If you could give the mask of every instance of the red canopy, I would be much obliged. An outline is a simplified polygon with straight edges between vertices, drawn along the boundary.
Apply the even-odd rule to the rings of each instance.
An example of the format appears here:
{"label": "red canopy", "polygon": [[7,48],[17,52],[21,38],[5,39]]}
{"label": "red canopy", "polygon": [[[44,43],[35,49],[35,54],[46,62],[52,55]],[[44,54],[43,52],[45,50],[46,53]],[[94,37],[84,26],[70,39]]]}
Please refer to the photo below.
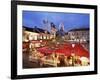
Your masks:
{"label": "red canopy", "polygon": [[58,54],[63,54],[67,56],[68,56],[72,55],[70,54],[73,53],[78,56],[81,56],[82,58],[82,56],[90,58],[89,57],[89,52],[80,44],[75,44],[74,48],[73,46],[72,48],[72,44],[62,44],[64,45],[59,45],[61,46],[56,49],[56,47],[53,49],[52,49],[48,47],[43,47],[38,49],[38,51],[42,52],[40,53],[48,54],[52,54],[54,52]]}
{"label": "red canopy", "polygon": [[76,55],[81,56],[88,57],[89,59],[89,51],[84,48],[81,44],[76,44],[74,48],[75,53]]}
{"label": "red canopy", "polygon": [[46,54],[50,54],[54,52],[54,50],[53,50],[48,47],[41,47],[43,48],[38,48],[38,52],[39,51],[42,53]]}

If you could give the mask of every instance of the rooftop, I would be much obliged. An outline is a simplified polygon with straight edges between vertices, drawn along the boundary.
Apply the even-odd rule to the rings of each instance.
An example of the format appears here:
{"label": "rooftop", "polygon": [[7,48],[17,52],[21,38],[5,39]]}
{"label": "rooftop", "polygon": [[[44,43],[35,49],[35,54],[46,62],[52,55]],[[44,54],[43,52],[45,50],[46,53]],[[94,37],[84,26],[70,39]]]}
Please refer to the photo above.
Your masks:
{"label": "rooftop", "polygon": [[73,29],[69,30],[69,32],[72,31],[89,31],[89,28],[76,28],[78,29]]}
{"label": "rooftop", "polygon": [[[45,30],[40,28],[34,27],[35,28],[31,28],[24,26],[23,25],[23,29],[31,32],[41,33],[45,33]],[[49,34],[48,30],[47,33]]]}

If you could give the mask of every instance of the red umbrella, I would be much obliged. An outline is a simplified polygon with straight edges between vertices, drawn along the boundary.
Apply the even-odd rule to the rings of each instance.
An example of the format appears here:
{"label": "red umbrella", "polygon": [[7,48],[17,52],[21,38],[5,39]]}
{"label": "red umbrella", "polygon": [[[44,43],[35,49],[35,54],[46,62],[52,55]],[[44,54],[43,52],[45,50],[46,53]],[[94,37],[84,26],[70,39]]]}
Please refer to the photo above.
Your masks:
{"label": "red umbrella", "polygon": [[88,51],[80,44],[75,44],[73,48],[72,44],[62,44],[64,45],[60,45],[60,47],[56,48],[56,47],[52,49],[53,48],[45,47],[39,48],[38,51],[42,52],[40,53],[48,54],[52,54],[54,52],[58,54],[63,54],[67,56],[69,56],[73,53],[77,56],[84,57],[82,56],[90,58],[89,57],[89,51]]}
{"label": "red umbrella", "polygon": [[63,54],[67,56],[69,56],[73,53],[78,56],[82,57],[82,56],[90,58],[89,57],[89,52],[80,44],[75,44],[73,48],[72,44],[65,44],[63,45],[62,46],[62,47],[54,51],[57,53]]}
{"label": "red umbrella", "polygon": [[53,50],[48,47],[41,47],[43,48],[38,48],[38,51],[44,54],[49,54],[53,53]]}
{"label": "red umbrella", "polygon": [[79,56],[82,57],[82,56],[90,58],[89,57],[89,51],[84,48],[81,44],[75,44],[75,47],[73,49],[74,53]]}
{"label": "red umbrella", "polygon": [[54,51],[56,52],[54,53],[63,54],[67,56],[70,56],[71,55],[71,51],[70,48],[65,49],[67,48],[61,48]]}

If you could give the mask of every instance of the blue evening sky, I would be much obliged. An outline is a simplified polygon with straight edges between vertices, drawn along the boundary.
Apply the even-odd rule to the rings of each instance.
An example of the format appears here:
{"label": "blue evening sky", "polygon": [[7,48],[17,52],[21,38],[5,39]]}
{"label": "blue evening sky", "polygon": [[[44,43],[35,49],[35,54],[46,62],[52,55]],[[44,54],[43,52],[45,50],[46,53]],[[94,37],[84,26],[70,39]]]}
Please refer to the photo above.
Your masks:
{"label": "blue evening sky", "polygon": [[59,29],[59,24],[62,23],[64,24],[64,28],[66,32],[67,31],[71,29],[78,28],[83,28],[84,27],[89,28],[90,24],[90,20],[89,16],[90,18],[89,14],[79,13],[68,13],[54,12],[43,12],[29,11],[23,11],[22,16],[23,14],[22,19],[23,17],[22,21],[23,20],[22,22],[23,26],[34,28],[34,26],[36,26],[40,28],[44,29],[43,19],[44,20],[48,20],[48,22],[53,22],[56,26],[57,29]]}

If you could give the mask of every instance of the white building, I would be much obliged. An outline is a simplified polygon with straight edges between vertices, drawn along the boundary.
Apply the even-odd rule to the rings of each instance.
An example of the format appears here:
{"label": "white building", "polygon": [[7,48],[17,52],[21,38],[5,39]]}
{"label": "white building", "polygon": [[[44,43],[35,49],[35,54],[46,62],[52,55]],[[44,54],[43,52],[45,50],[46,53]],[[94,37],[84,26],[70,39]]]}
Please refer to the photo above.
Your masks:
{"label": "white building", "polygon": [[37,28],[36,29],[34,28],[30,28],[24,27],[23,30],[23,41],[27,41],[36,40],[48,40],[52,38],[49,32],[45,33],[45,30]]}
{"label": "white building", "polygon": [[69,31],[68,30],[67,36],[70,41],[81,42],[85,42],[89,41],[89,28],[82,28],[78,29],[73,29]]}

